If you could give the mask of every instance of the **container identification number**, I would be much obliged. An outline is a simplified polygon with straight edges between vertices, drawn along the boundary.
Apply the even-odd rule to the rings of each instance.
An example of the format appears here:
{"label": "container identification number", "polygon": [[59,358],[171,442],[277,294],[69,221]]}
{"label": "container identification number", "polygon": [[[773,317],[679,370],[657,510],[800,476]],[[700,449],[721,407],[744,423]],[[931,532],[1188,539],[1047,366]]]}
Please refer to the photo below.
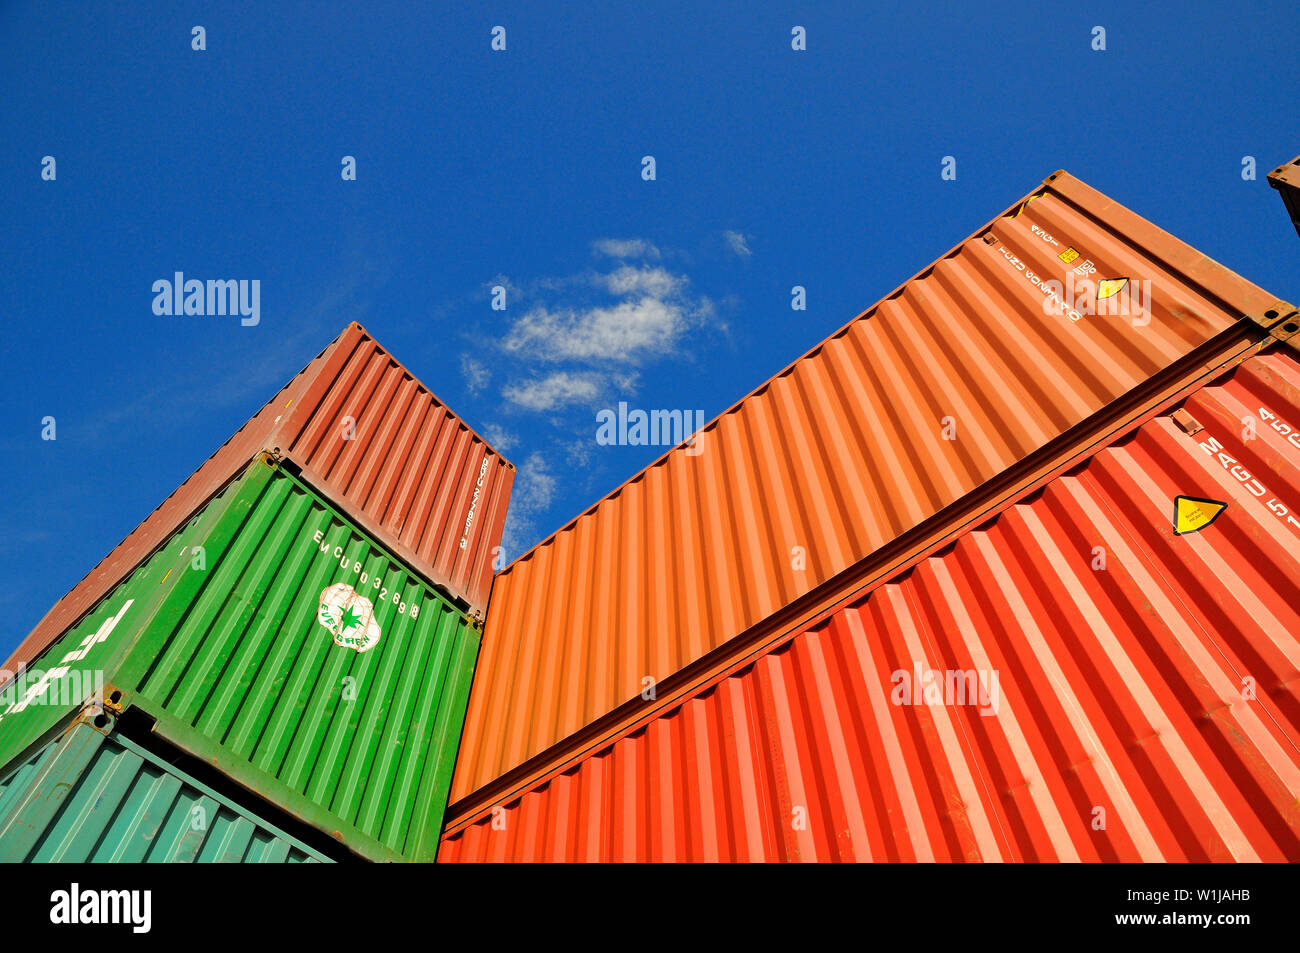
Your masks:
{"label": "container identification number", "polygon": [[323,539],[323,530],[317,530],[313,538],[320,552],[331,555],[338,561],[341,568],[358,576],[356,589],[359,593],[365,586],[378,591],[374,598],[377,603],[390,602],[396,606],[399,614],[405,615],[409,612],[412,619],[417,619],[421,606],[412,600],[408,603],[403,597],[402,591],[397,589],[390,590],[379,576],[372,576],[363,570],[360,561],[350,559],[343,551],[341,546],[337,545],[331,549],[330,544]]}
{"label": "container identification number", "polygon": [[1300,450],[1300,431],[1292,427],[1266,408],[1260,407],[1259,416],[1262,421],[1269,424],[1271,428],[1280,435],[1286,438],[1287,442]]}
{"label": "container identification number", "polygon": [[1209,437],[1199,444],[1207,453],[1216,458],[1233,477],[1237,479],[1250,494],[1261,500],[1268,496],[1267,508],[1276,516],[1292,526],[1300,527],[1300,523],[1292,513],[1291,509],[1275,497],[1271,496],[1262,484],[1233,457],[1226,452],[1224,447],[1216,438]]}

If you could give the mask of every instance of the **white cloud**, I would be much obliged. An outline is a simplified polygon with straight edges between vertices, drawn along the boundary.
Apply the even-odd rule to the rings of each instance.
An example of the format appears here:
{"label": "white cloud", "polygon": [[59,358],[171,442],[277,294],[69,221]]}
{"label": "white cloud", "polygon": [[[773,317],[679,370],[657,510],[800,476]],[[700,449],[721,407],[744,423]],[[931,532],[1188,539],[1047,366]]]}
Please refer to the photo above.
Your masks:
{"label": "white cloud", "polygon": [[551,360],[608,361],[636,363],[646,357],[670,354],[691,323],[692,314],[682,304],[646,295],[608,307],[600,306],[582,310],[567,309],[554,311],[539,307],[525,314],[511,330],[503,345],[509,352]]}
{"label": "white cloud", "polygon": [[477,395],[488,384],[491,374],[482,363],[468,354],[461,354],[461,370],[466,382],[467,389],[471,395]]}
{"label": "white cloud", "polygon": [[636,267],[628,265],[623,265],[612,273],[596,275],[593,283],[617,296],[641,294],[661,298],[673,297],[684,291],[689,281],[683,276],[677,276],[660,267]]}
{"label": "white cloud", "polygon": [[592,373],[579,373],[559,371],[542,378],[507,385],[502,392],[506,400],[530,410],[545,411],[568,405],[589,403],[595,400],[602,388],[603,381],[600,375]]}
{"label": "white cloud", "polygon": [[723,232],[723,236],[730,250],[739,257],[746,258],[751,257],[752,252],[748,245],[748,238],[744,233],[736,231],[728,230]]}
{"label": "white cloud", "polygon": [[593,251],[598,254],[613,258],[640,258],[656,260],[660,258],[660,252],[654,245],[643,239],[621,239],[603,238],[592,243]]}
{"label": "white cloud", "polygon": [[564,445],[565,458],[570,467],[576,469],[586,469],[590,464],[593,456],[594,436],[594,426],[593,429],[593,436],[583,439],[575,440]]}
{"label": "white cloud", "polygon": [[[590,403],[612,388],[624,394],[636,388],[639,366],[653,361],[676,356],[685,337],[697,327],[717,320],[713,301],[691,292],[689,278],[660,267],[619,262],[607,272],[591,272],[559,280],[552,291],[568,285],[568,290],[551,298],[567,304],[538,303],[513,320],[499,346],[512,371],[502,393],[506,400],[524,409],[541,412]],[[551,372],[540,371],[543,363],[562,365]],[[590,300],[592,291],[597,291],[597,301]]]}
{"label": "white cloud", "polygon": [[487,425],[483,430],[483,436],[494,449],[501,453],[507,453],[519,443],[516,435],[506,430],[500,425],[493,423]]}
{"label": "white cloud", "polygon": [[507,561],[512,560],[537,541],[536,518],[551,506],[557,489],[557,480],[541,453],[533,451],[519,468],[513,486],[506,524],[503,535],[502,546]]}

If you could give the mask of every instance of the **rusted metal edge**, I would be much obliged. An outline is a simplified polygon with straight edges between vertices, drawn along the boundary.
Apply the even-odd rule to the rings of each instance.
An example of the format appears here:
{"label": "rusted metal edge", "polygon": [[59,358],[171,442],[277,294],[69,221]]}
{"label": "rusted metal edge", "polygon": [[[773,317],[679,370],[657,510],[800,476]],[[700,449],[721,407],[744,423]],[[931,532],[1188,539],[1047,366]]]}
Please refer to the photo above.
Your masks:
{"label": "rusted metal edge", "polygon": [[9,774],[15,766],[23,764],[41,750],[62,738],[82,723],[105,735],[112,730],[111,712],[106,713],[92,699],[69,712],[50,728],[7,761],[0,765],[0,778]]}
{"label": "rusted metal edge", "polygon": [[1268,326],[1270,337],[1279,342],[1285,344],[1294,350],[1300,351],[1300,311],[1293,310],[1288,314],[1284,315]]}
{"label": "rusted metal edge", "polygon": [[1298,235],[1300,235],[1300,155],[1289,162],[1282,165],[1268,175],[1268,183],[1278,191]]}
{"label": "rusted metal edge", "polygon": [[505,804],[703,691],[850,603],[909,569],[968,530],[992,518],[1059,475],[1123,437],[1217,377],[1227,373],[1275,341],[1248,315],[1143,384],[1106,406],[993,479],[984,483],[909,531],[718,648],[656,684],[656,699],[648,703],[637,695],[592,724],[528,760],[490,784],[448,806],[444,838],[468,826],[498,805]]}

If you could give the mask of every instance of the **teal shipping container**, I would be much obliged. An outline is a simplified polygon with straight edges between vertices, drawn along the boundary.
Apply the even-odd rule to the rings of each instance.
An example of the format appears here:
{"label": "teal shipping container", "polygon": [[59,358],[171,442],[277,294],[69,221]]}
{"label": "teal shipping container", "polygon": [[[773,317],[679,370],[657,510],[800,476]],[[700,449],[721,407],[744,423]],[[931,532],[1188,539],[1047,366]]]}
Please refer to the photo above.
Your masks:
{"label": "teal shipping container", "polygon": [[430,861],[435,855],[480,639],[477,623],[353,524],[269,454],[265,454],[0,693],[0,774],[56,739],[72,714],[89,702],[195,756],[240,786],[367,859]]}
{"label": "teal shipping container", "polygon": [[112,717],[102,714],[76,718],[64,733],[0,775],[0,862],[269,862],[302,863],[329,862],[330,858],[236,802],[115,731]]}

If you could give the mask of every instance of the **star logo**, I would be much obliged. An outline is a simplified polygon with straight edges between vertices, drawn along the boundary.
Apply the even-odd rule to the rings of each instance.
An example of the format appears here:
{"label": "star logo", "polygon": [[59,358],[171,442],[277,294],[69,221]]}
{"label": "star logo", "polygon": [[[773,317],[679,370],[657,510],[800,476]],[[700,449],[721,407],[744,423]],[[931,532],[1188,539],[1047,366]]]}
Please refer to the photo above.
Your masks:
{"label": "star logo", "polygon": [[363,653],[374,647],[380,640],[381,630],[374,617],[375,609],[374,604],[345,583],[337,583],[322,591],[318,608],[318,622],[330,632],[336,645]]}
{"label": "star logo", "polygon": [[339,632],[343,633],[356,628],[362,624],[362,618],[356,611],[355,607],[349,607],[346,611],[340,623]]}

